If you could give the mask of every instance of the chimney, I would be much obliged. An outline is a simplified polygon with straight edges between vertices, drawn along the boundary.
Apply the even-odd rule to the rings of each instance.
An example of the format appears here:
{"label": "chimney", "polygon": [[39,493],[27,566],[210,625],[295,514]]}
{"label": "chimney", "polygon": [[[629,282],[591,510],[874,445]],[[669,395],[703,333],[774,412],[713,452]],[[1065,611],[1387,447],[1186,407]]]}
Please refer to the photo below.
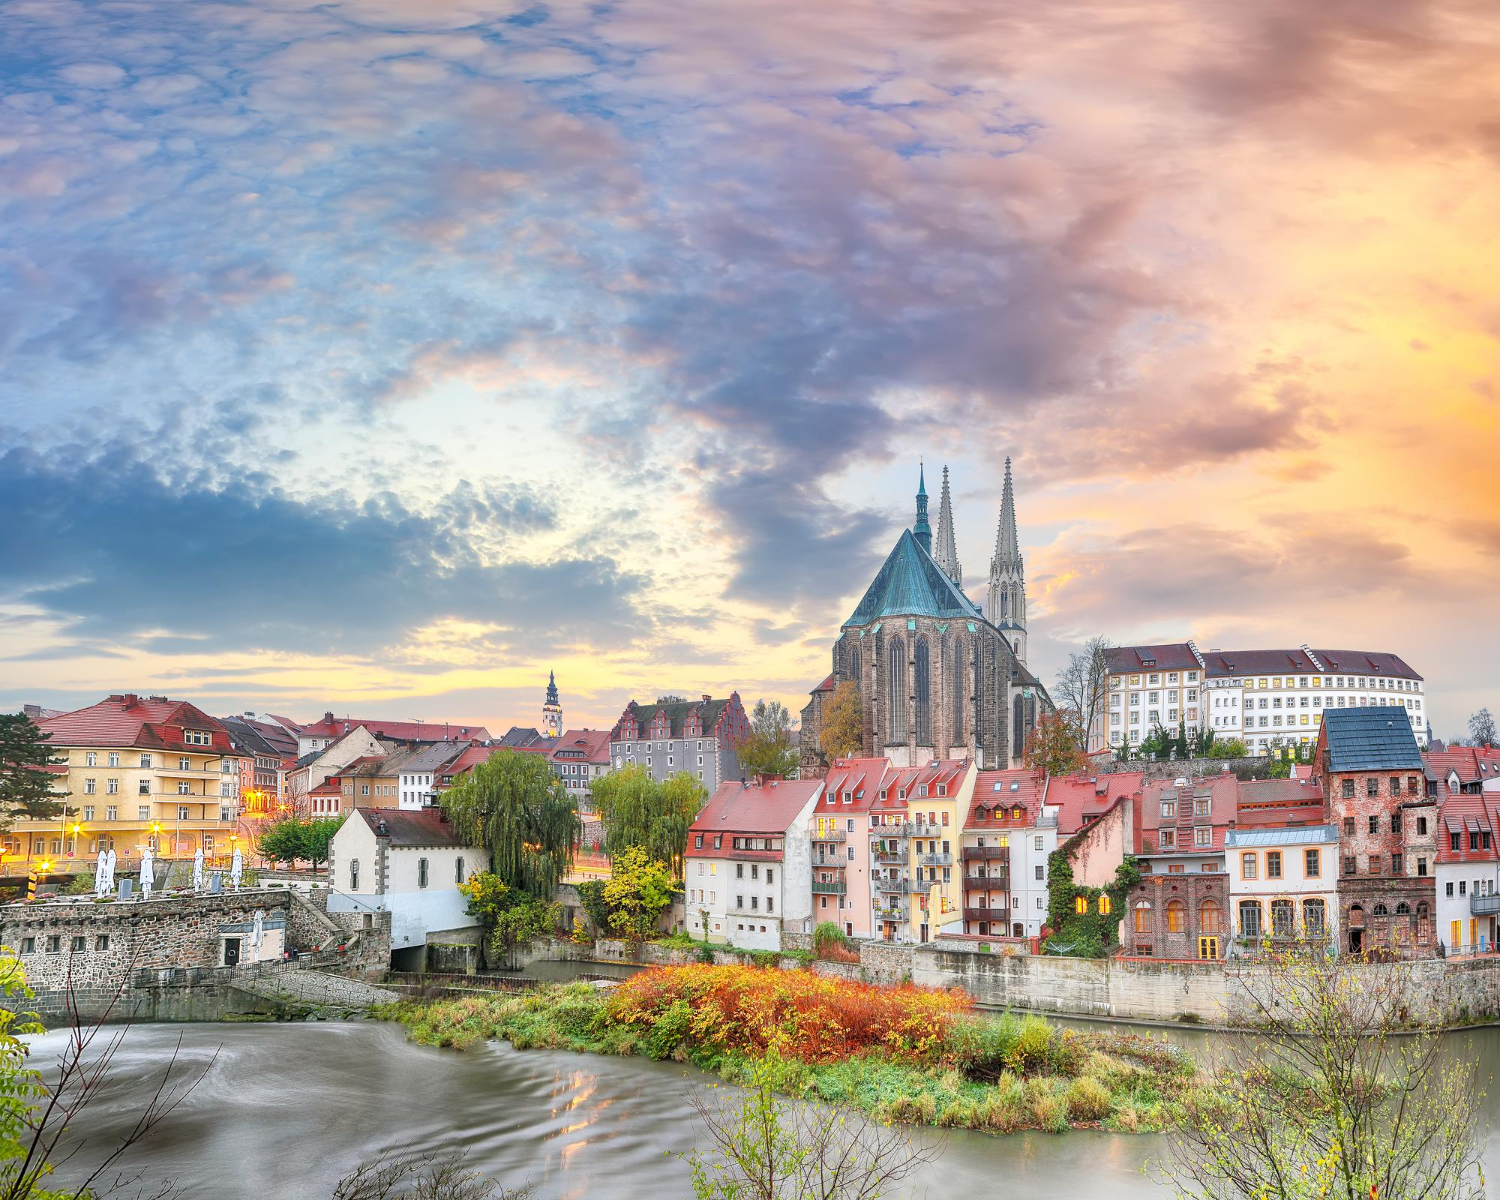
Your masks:
{"label": "chimney", "polygon": [[323,722],[331,724],[334,720],[334,715],[330,710],[324,713]]}
{"label": "chimney", "polygon": [[132,709],[138,705],[138,696],[135,694],[123,694],[119,699],[121,700],[125,709]]}

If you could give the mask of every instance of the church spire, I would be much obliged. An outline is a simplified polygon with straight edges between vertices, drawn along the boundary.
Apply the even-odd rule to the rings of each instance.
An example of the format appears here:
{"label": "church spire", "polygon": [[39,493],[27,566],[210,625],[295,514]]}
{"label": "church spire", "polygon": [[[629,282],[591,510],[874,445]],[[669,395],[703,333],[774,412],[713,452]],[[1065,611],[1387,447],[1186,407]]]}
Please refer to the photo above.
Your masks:
{"label": "church spire", "polygon": [[933,556],[937,564],[954,583],[961,586],[962,572],[956,550],[954,523],[950,492],[948,467],[944,466],[941,486],[940,503]]}
{"label": "church spire", "polygon": [[1004,631],[1015,651],[1018,659],[1024,663],[1026,654],[1026,606],[1023,557],[1020,552],[1015,511],[1011,461],[1007,456],[995,551],[990,568],[989,590],[986,597],[985,614],[989,621]]}
{"label": "church spire", "polygon": [[555,673],[549,670],[549,682],[546,692],[543,707],[543,735],[550,738],[560,736],[562,732],[562,713],[559,694],[555,681]]}
{"label": "church spire", "polygon": [[916,517],[912,532],[919,545],[930,554],[932,550],[932,535],[927,513],[928,497],[925,488],[925,472],[919,461],[919,487],[916,497]]}

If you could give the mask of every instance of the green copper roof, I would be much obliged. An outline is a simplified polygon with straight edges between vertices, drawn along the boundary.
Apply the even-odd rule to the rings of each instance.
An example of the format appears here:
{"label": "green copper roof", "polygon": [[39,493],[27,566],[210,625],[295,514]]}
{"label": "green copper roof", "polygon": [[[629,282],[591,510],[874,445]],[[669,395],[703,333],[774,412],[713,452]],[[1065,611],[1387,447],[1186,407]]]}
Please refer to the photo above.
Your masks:
{"label": "green copper roof", "polygon": [[848,626],[863,626],[888,616],[913,616],[983,618],[978,609],[946,575],[927,552],[923,550],[910,530],[904,530],[852,615],[844,624]]}

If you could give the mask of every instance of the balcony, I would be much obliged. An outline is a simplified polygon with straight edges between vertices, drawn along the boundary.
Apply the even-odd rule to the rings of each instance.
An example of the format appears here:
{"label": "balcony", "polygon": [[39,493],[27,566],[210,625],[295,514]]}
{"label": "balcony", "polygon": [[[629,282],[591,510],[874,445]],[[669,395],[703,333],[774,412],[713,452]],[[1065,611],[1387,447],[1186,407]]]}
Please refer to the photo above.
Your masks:
{"label": "balcony", "polygon": [[847,891],[847,884],[842,880],[823,880],[813,879],[811,886],[812,895],[845,895]]}
{"label": "balcony", "polygon": [[873,915],[876,920],[892,921],[905,924],[909,919],[908,913],[902,909],[887,909],[876,907],[873,911]]}
{"label": "balcony", "polygon": [[965,890],[985,891],[1009,891],[1009,878],[1007,873],[997,875],[977,876],[966,876],[963,880],[963,886]]}
{"label": "balcony", "polygon": [[1480,894],[1473,894],[1470,898],[1470,910],[1472,915],[1492,915],[1500,913],[1500,893],[1486,895]]}
{"label": "balcony", "polygon": [[203,779],[214,779],[231,778],[237,781],[239,777],[238,772],[223,772],[217,767],[213,769],[197,768],[182,768],[164,765],[149,769],[156,775],[174,778]]}
{"label": "balcony", "polygon": [[989,908],[975,908],[965,907],[964,912],[964,920],[976,922],[982,921],[1008,923],[1010,919],[1010,909],[997,907]]}
{"label": "balcony", "polygon": [[882,893],[907,894],[925,894],[930,885],[922,881],[914,881],[904,877],[893,880],[889,879],[876,879],[875,884],[875,890]]}
{"label": "balcony", "polygon": [[903,852],[887,852],[881,851],[873,854],[873,859],[876,864],[888,866],[900,866],[905,865],[908,856]]}
{"label": "balcony", "polygon": [[883,839],[898,839],[911,837],[916,835],[917,827],[910,823],[903,823],[894,825],[886,824],[871,827],[870,834],[872,838]]}
{"label": "balcony", "polygon": [[810,840],[814,842],[835,843],[842,843],[848,838],[845,830],[830,828],[821,830],[815,827],[810,833]]}
{"label": "balcony", "polygon": [[919,855],[919,865],[926,867],[950,867],[952,863],[952,853],[930,853]]}
{"label": "balcony", "polygon": [[835,858],[824,858],[820,857],[813,860],[812,867],[819,869],[827,869],[842,870],[848,865],[844,860]]}
{"label": "balcony", "polygon": [[1008,861],[1010,854],[1010,848],[1006,846],[987,846],[983,847],[963,847],[962,856],[965,861],[991,861],[995,860]]}

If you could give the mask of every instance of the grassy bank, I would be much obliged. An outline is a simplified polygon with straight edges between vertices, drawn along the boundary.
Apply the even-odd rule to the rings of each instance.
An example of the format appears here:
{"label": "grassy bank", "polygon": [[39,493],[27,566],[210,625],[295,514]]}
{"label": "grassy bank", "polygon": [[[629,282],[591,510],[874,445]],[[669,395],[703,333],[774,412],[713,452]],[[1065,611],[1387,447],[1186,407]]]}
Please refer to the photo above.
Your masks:
{"label": "grassy bank", "polygon": [[825,979],[812,973],[737,966],[696,965],[645,970],[604,993],[583,984],[549,986],[522,993],[389,1006],[376,1014],[405,1024],[411,1037],[422,1044],[463,1048],[491,1038],[506,1039],[519,1049],[551,1048],[689,1062],[736,1082],[774,1046],[785,1064],[781,1088],[791,1094],[846,1104],[886,1121],[1008,1132],[1029,1128],[1060,1132],[1074,1126],[1145,1132],[1167,1127],[1196,1078],[1193,1062],[1166,1042],[1139,1035],[1059,1029],[1038,1016],[974,1016],[965,994],[907,987],[889,988]]}

